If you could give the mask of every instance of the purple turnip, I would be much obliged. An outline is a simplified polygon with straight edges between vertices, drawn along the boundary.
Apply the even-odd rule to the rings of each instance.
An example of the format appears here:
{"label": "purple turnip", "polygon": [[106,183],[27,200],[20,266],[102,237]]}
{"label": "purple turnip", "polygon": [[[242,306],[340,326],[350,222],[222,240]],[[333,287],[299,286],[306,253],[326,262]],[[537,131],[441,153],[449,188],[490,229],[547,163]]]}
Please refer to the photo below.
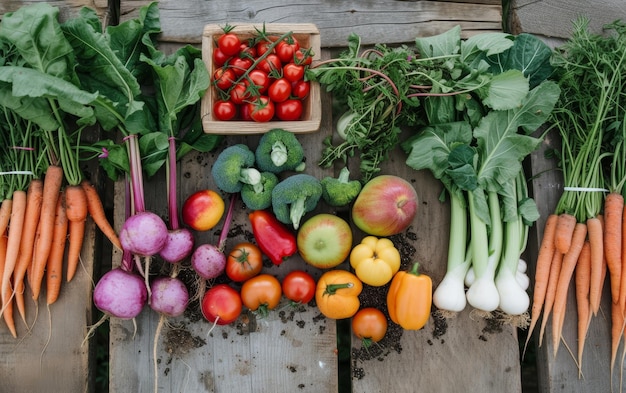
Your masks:
{"label": "purple turnip", "polygon": [[189,256],[193,251],[194,244],[195,240],[192,232],[185,228],[180,228],[175,230],[171,228],[168,232],[165,245],[159,252],[159,256],[165,261],[174,264],[180,262]]}
{"label": "purple turnip", "polygon": [[119,234],[120,241],[124,250],[143,257],[156,255],[165,245],[167,238],[168,230],[166,225],[162,219],[154,213],[147,211],[143,211],[135,214],[126,219]]}
{"label": "purple turnip", "polygon": [[142,279],[138,274],[126,271],[121,268],[116,268],[103,275],[95,286],[93,295],[94,303],[97,308],[105,313],[120,319],[131,319],[136,317],[142,311],[147,299],[147,290]]}
{"label": "purple turnip", "polygon": [[151,284],[151,296],[149,302],[150,307],[157,312],[168,317],[176,317],[183,314],[189,302],[189,294],[186,286],[179,278],[164,276],[153,280]]}

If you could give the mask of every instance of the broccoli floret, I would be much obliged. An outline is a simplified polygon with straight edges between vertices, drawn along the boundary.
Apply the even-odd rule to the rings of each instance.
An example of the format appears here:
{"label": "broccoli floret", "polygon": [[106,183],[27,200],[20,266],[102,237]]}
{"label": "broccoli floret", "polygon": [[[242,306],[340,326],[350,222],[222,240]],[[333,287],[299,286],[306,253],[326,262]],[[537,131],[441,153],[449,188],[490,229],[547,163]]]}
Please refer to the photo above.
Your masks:
{"label": "broccoli floret", "polygon": [[294,134],[283,129],[276,128],[270,130],[262,136],[255,152],[257,167],[262,171],[268,171],[277,174],[281,172],[291,170],[300,172],[304,170],[305,166],[304,159],[304,151],[302,146]]}
{"label": "broccoli floret", "polygon": [[237,144],[225,148],[218,156],[211,169],[212,175],[217,187],[223,191],[229,193],[235,193],[241,191],[243,184],[249,184],[260,189],[262,188],[261,181],[261,174],[258,169],[254,168],[255,158],[254,153],[244,144]]}
{"label": "broccoli floret", "polygon": [[292,224],[294,229],[298,229],[302,217],[308,212],[314,210],[322,194],[322,187],[320,181],[316,178],[307,174],[298,174],[287,177],[277,184],[272,193],[272,205],[273,211],[277,219],[285,224]]}
{"label": "broccoli floret", "polygon": [[272,203],[272,191],[279,181],[278,177],[274,174],[270,172],[261,172],[261,182],[262,188],[260,191],[256,191],[254,186],[248,184],[244,184],[241,190],[241,196],[242,200],[247,207],[252,210],[262,210],[270,207]]}
{"label": "broccoli floret", "polygon": [[323,190],[322,198],[330,205],[336,207],[342,207],[348,205],[357,197],[361,190],[362,186],[359,180],[350,180],[349,177],[350,173],[347,167],[344,167],[340,172],[338,177],[334,178],[329,176],[322,179],[321,183]]}

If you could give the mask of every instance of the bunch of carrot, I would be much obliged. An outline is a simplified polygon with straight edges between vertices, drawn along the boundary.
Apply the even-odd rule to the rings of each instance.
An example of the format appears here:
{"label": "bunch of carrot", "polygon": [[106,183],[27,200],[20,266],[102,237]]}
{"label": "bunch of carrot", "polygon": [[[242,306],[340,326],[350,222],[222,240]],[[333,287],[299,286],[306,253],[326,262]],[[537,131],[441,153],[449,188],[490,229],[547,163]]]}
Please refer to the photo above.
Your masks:
{"label": "bunch of carrot", "polygon": [[535,279],[529,338],[543,311],[539,340],[541,346],[547,320],[552,316],[552,343],[555,357],[562,338],[562,331],[569,287],[574,282],[578,323],[578,340],[577,363],[581,376],[584,347],[591,318],[598,314],[605,277],[609,276],[611,299],[611,372],[614,366],[626,319],[626,266],[626,211],[624,207],[624,184],[626,180],[626,110],[626,24],[619,21],[607,26],[607,35],[602,36],[590,33],[588,29],[588,20],[581,18],[575,22],[572,37],[553,55],[553,64],[562,95],[550,121],[560,134],[562,143],[559,166],[563,173],[564,189],[554,212],[547,219],[536,263]]}

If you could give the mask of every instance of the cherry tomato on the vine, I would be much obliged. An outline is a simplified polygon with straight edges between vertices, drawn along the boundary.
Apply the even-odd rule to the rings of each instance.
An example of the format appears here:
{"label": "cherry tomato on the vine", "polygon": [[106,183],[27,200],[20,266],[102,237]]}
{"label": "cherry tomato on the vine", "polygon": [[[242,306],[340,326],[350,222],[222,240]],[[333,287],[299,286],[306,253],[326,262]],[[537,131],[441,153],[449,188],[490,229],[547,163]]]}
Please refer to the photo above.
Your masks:
{"label": "cherry tomato on the vine", "polygon": [[[268,51],[269,51],[272,44],[273,43],[266,40],[259,40],[255,46],[256,52],[257,52],[257,56],[262,56]],[[274,51],[272,47],[272,52]]]}
{"label": "cherry tomato on the vine", "polygon": [[222,90],[227,90],[231,87],[234,82],[236,78],[235,74],[232,69],[223,67],[222,67],[215,70],[213,77],[214,82],[216,87]]}
{"label": "cherry tomato on the vine", "polygon": [[276,53],[280,59],[284,63],[288,63],[294,60],[294,56],[295,52],[299,50],[300,46],[298,41],[295,37],[291,36],[285,38],[276,45],[275,49]]}
{"label": "cherry tomato on the vine", "polygon": [[225,325],[235,321],[241,313],[243,306],[242,300],[239,292],[226,284],[218,284],[209,289],[205,294],[202,300],[201,309],[203,315],[209,322],[221,325]]}
{"label": "cherry tomato on the vine", "polygon": [[240,46],[239,55],[241,57],[247,57],[253,59],[257,57],[257,51],[255,47],[253,46],[249,46],[247,42],[242,42]]}
{"label": "cherry tomato on the vine", "polygon": [[236,117],[237,113],[237,109],[235,104],[231,101],[219,100],[213,104],[213,113],[216,119],[223,121],[231,120]]}
{"label": "cherry tomato on the vine", "polygon": [[301,65],[309,65],[312,63],[313,57],[310,50],[301,48],[295,52],[294,55],[294,63]]}
{"label": "cherry tomato on the vine", "polygon": [[229,65],[234,72],[236,76],[240,76],[244,74],[252,65],[253,63],[252,59],[245,57],[234,57],[229,63]]}
{"label": "cherry tomato on the vine", "polygon": [[275,113],[277,117],[281,120],[286,121],[292,121],[299,120],[302,114],[303,109],[303,105],[301,100],[297,99],[290,99],[285,101],[276,103],[275,108]]}
{"label": "cherry tomato on the vine", "polygon": [[284,78],[281,78],[274,81],[270,86],[268,91],[268,95],[270,99],[276,103],[282,102],[286,100],[290,97],[292,90],[291,82]]}
{"label": "cherry tomato on the vine", "polygon": [[283,76],[291,82],[295,82],[303,79],[305,73],[304,66],[293,63],[288,63],[283,66]]}
{"label": "cherry tomato on the vine", "polygon": [[372,307],[367,307],[359,310],[352,318],[352,329],[357,338],[361,339],[364,346],[367,347],[374,342],[379,342],[386,335],[388,324],[386,316],[379,310]]}
{"label": "cherry tomato on the vine", "polygon": [[245,281],[242,286],[241,291],[241,295],[243,303],[246,307],[252,311],[257,311],[264,317],[269,311],[277,307],[281,299],[282,293],[281,284],[277,278],[268,274],[260,274]]}
{"label": "cherry tomato on the vine", "polygon": [[215,66],[221,67],[222,66],[229,60],[231,56],[226,55],[219,47],[215,48],[214,49],[212,55],[213,62]]}
{"label": "cherry tomato on the vine", "polygon": [[305,99],[310,93],[310,83],[309,81],[299,80],[300,81],[293,82],[292,85],[292,95],[296,98],[300,99],[301,100]]}
{"label": "cherry tomato on the vine", "polygon": [[259,274],[262,270],[263,264],[262,252],[258,246],[249,242],[241,242],[234,246],[227,256],[225,271],[228,277],[235,282],[242,282]]}
{"label": "cherry tomato on the vine", "polygon": [[219,37],[217,42],[218,48],[220,48],[223,53],[228,56],[233,56],[240,51],[241,42],[239,38],[236,34],[232,33],[225,33]]}
{"label": "cherry tomato on the vine", "polygon": [[287,274],[282,281],[282,290],[285,297],[293,302],[304,304],[309,303],[314,298],[316,289],[316,280],[308,273],[301,270],[294,270]]}
{"label": "cherry tomato on the vine", "polygon": [[274,116],[275,112],[275,104],[266,96],[261,96],[253,102],[248,103],[250,113],[250,117],[257,122],[267,122],[271,120]]}
{"label": "cherry tomato on the vine", "polygon": [[249,86],[251,84],[255,86],[259,94],[264,94],[270,86],[270,80],[268,74],[258,69],[254,69],[249,72],[247,76],[246,82]]}
{"label": "cherry tomato on the vine", "polygon": [[257,64],[257,68],[269,74],[276,73],[280,73],[282,70],[282,63],[276,54],[271,53],[273,54],[269,54]]}
{"label": "cherry tomato on the vine", "polygon": [[245,83],[239,82],[231,88],[230,93],[229,91],[230,96],[230,100],[235,104],[242,104],[250,98],[250,94]]}

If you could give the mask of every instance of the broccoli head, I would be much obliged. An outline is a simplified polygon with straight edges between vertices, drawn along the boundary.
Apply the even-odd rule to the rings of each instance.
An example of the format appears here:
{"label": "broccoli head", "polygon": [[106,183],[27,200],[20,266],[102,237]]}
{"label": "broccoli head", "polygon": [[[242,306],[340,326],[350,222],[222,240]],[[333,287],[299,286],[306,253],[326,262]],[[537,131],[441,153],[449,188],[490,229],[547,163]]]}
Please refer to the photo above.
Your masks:
{"label": "broccoli head", "polygon": [[278,177],[274,174],[270,172],[261,172],[261,190],[257,191],[253,185],[248,184],[244,184],[241,190],[241,196],[242,200],[247,207],[252,210],[262,210],[268,208],[272,205],[272,191],[279,181]]}
{"label": "broccoli head", "polygon": [[254,153],[244,144],[237,144],[225,148],[218,156],[211,169],[212,175],[217,187],[223,191],[229,193],[235,193],[241,191],[243,184],[249,184],[260,189],[261,185],[261,173],[254,167],[255,159]]}
{"label": "broccoli head", "polygon": [[300,221],[305,214],[315,209],[322,194],[322,187],[320,181],[313,176],[306,174],[298,174],[287,177],[276,185],[272,193],[272,208],[275,215],[278,220],[285,224],[292,224],[295,230],[299,228]]}
{"label": "broccoli head", "polygon": [[255,152],[257,167],[262,171],[268,171],[277,174],[281,172],[290,170],[297,171],[303,171],[305,166],[304,159],[304,151],[302,146],[294,134],[283,129],[276,128],[270,130],[262,136]]}
{"label": "broccoli head", "polygon": [[359,180],[350,180],[349,177],[350,173],[347,167],[344,167],[340,172],[338,177],[334,178],[329,176],[322,179],[321,183],[323,191],[322,198],[330,205],[336,207],[342,207],[348,205],[357,197],[361,190],[362,186]]}

